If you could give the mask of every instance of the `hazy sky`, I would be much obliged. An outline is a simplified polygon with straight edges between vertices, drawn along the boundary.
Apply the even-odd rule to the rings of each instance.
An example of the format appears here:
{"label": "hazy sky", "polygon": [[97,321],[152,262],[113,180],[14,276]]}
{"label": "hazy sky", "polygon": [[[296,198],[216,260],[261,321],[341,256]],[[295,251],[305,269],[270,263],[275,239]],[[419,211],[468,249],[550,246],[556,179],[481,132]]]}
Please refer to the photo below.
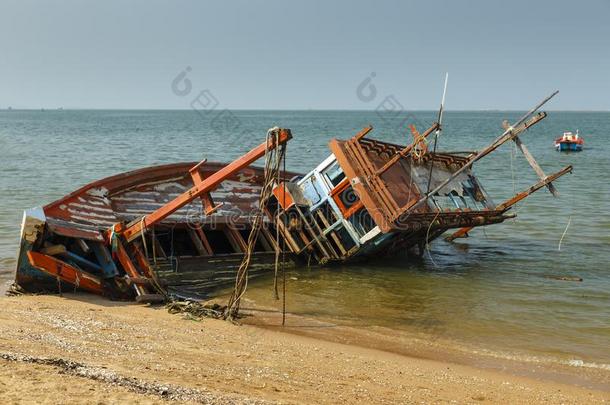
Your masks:
{"label": "hazy sky", "polygon": [[[111,1],[0,1],[0,108],[173,108],[188,109],[195,96],[207,89],[223,108],[250,109],[374,109],[382,98],[393,94],[406,109],[435,109],[440,101],[444,71],[450,72],[447,109],[526,109],[557,88],[561,93],[548,105],[548,109],[610,110],[610,0],[552,1],[315,1]],[[172,80],[188,66],[192,91],[183,97],[172,92]],[[357,97],[357,86],[373,72],[377,97],[368,103]]]}

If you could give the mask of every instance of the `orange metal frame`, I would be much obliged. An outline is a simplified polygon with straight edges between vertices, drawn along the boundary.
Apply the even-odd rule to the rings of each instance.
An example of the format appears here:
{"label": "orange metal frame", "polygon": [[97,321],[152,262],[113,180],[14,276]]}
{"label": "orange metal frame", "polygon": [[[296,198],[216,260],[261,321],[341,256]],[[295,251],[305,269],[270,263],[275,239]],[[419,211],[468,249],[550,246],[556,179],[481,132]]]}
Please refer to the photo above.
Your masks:
{"label": "orange metal frame", "polygon": [[329,193],[341,211],[343,215],[343,217],[347,219],[351,216],[361,208],[363,207],[363,203],[360,199],[353,205],[349,208],[345,206],[341,200],[340,194],[351,185],[348,178],[345,178]]}
{"label": "orange metal frame", "polygon": [[103,295],[104,291],[102,285],[102,281],[97,277],[74,267],[53,257],[37,252],[29,251],[27,254],[30,264],[34,267],[54,277],[57,277],[63,281],[77,286],[82,289],[96,294]]}
{"label": "orange metal frame", "polygon": [[143,230],[161,221],[179,209],[197,198],[202,197],[206,212],[213,212],[215,208],[208,194],[214,189],[224,180],[264,156],[265,152],[285,143],[292,138],[290,130],[286,129],[280,129],[276,144],[275,138],[270,138],[244,155],[203,180],[198,172],[199,166],[205,162],[199,164],[191,170],[194,186],[157,210],[145,216],[142,220],[128,227],[122,232],[127,241],[131,241],[140,235]]}

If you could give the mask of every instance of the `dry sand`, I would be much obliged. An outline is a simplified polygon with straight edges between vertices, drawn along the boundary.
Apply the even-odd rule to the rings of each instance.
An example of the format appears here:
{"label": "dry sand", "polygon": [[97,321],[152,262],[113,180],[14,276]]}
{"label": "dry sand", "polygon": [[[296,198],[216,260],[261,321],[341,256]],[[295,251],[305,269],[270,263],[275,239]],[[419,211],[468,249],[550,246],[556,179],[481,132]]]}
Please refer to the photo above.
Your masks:
{"label": "dry sand", "polygon": [[[169,314],[162,308],[152,308],[133,304],[112,302],[85,295],[66,295],[64,299],[56,296],[0,297],[0,397],[3,403],[153,403],[171,401],[210,403],[335,403],[339,402],[408,403],[450,402],[469,403],[599,403],[610,401],[610,393],[603,389],[588,389],[574,385],[441,361],[416,358],[390,352],[330,341],[323,338],[333,333],[328,331],[318,338],[248,325],[237,326],[223,321],[207,319],[196,321]],[[247,322],[261,322],[256,316]]]}

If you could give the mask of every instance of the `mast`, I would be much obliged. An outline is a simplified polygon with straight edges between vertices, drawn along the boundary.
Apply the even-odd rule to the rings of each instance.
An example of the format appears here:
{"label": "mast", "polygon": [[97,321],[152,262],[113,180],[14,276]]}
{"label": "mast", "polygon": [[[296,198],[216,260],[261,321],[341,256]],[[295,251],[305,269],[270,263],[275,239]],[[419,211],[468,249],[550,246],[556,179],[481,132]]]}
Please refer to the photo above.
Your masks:
{"label": "mast", "polygon": [[533,125],[545,117],[546,113],[541,113],[528,122],[525,122],[545,104],[556,95],[560,91],[555,91],[540,102],[525,114],[514,124],[510,126],[486,148],[474,156],[465,164],[435,188],[429,191],[416,202],[409,206],[405,213],[415,209],[419,207],[433,195],[439,191],[448,184],[460,174],[472,166],[477,161],[489,154],[506,142],[512,139],[521,132]]}
{"label": "mast", "polygon": [[[438,138],[442,129],[442,120],[444,109],[445,100],[448,81],[448,71],[445,77],[444,88],[437,121],[438,125],[436,129],[435,134],[433,150],[433,154],[435,154],[437,149],[437,144]],[[433,160],[430,160],[430,168],[428,181],[426,194],[428,194],[430,190],[431,183],[432,177],[432,173],[434,165]]]}

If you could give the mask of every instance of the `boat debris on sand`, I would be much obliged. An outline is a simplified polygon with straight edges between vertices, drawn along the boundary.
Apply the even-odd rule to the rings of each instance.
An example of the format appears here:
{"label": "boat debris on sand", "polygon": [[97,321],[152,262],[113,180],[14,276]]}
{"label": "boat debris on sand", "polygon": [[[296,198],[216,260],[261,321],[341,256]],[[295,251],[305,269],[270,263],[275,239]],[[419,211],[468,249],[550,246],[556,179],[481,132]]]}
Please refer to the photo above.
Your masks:
{"label": "boat debris on sand", "polygon": [[[520,139],[521,134],[547,116],[540,109],[556,92],[540,103],[512,125],[506,124],[503,133],[480,152],[440,152],[427,150],[425,139],[441,130],[442,107],[437,121],[422,132],[411,126],[415,140],[407,145],[399,145],[372,138],[372,126],[346,140],[332,139],[329,145],[330,155],[307,174],[286,172],[284,153],[292,134],[289,129],[272,128],[262,143],[231,163],[192,162],[155,166],[120,174],[93,182],[50,204],[24,211],[15,283],[27,292],[81,290],[111,298],[149,302],[166,301],[170,295],[200,298],[209,296],[214,289],[268,273],[279,265],[348,263],[412,250],[422,254],[426,245],[449,230],[453,230],[448,240],[466,236],[475,227],[498,224],[514,216],[509,210],[516,203],[544,186],[557,197],[553,182],[573,169],[569,166],[547,176]],[[472,171],[473,164],[508,142],[515,142],[539,177],[538,183],[497,205]],[[264,157],[264,168],[251,165]]]}

